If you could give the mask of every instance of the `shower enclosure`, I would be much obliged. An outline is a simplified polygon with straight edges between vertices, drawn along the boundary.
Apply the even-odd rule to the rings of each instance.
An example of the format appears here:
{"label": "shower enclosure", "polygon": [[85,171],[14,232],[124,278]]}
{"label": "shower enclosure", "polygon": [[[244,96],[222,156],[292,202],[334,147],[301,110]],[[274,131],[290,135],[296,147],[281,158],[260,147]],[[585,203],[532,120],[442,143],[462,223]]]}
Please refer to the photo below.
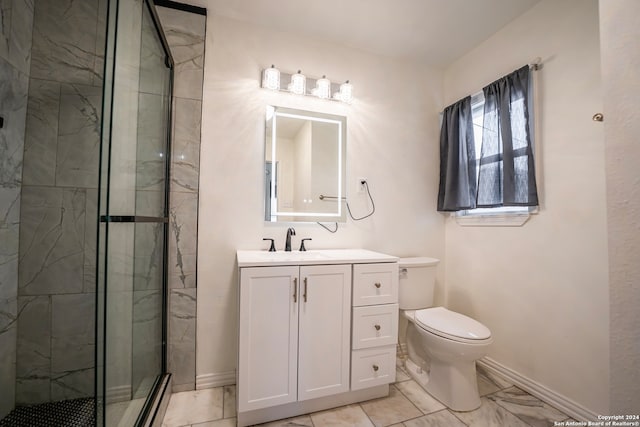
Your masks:
{"label": "shower enclosure", "polygon": [[0,248],[0,426],[118,426],[142,425],[154,417],[168,382],[166,351],[168,200],[173,61],[151,0],[3,0],[0,4]]}

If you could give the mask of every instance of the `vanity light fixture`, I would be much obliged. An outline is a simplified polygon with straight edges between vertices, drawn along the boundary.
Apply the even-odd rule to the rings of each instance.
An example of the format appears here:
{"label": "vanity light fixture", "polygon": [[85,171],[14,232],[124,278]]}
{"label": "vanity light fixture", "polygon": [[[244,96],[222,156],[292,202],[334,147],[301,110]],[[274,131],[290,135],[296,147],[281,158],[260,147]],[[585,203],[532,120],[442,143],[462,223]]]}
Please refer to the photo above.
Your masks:
{"label": "vanity light fixture", "polygon": [[289,91],[295,94],[302,95],[306,94],[306,76],[300,72],[302,70],[297,70],[299,71],[291,76],[291,81],[288,87]]}
{"label": "vanity light fixture", "polygon": [[273,90],[280,90],[280,71],[272,64],[271,67],[264,70],[263,74],[262,87]]}
{"label": "vanity light fixture", "polygon": [[[353,88],[348,79],[345,83],[340,85],[332,82],[324,75],[320,79],[306,77],[300,70],[295,74],[281,73],[273,64],[271,67],[263,70],[262,75],[262,87],[271,90],[291,93],[299,95],[312,96],[322,99],[338,101],[349,103],[353,102]],[[281,82],[286,82],[290,81],[285,87],[281,87]],[[307,92],[307,87],[313,88]]]}

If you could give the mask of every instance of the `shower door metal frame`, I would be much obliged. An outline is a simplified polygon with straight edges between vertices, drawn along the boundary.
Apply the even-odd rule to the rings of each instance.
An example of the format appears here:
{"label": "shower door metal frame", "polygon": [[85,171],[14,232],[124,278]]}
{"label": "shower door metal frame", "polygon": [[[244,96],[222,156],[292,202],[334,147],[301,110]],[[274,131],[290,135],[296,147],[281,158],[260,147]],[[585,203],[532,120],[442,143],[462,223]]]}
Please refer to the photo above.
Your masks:
{"label": "shower door metal frame", "polygon": [[[160,415],[159,410],[171,376],[167,371],[168,303],[168,282],[167,275],[169,226],[170,178],[172,137],[172,116],[174,73],[174,61],[155,8],[155,0],[144,0],[144,6],[148,11],[165,55],[165,64],[169,71],[168,104],[166,122],[165,168],[164,209],[162,217],[137,216],[136,215],[122,216],[101,215],[101,207],[102,197],[98,196],[98,222],[105,224],[104,243],[107,250],[110,223],[163,223],[162,285],[161,312],[161,371],[156,379],[136,420],[136,426],[159,425],[162,420],[155,419]],[[114,104],[113,99],[113,88],[116,65],[115,53],[117,44],[117,24],[120,0],[108,0],[107,20],[116,17],[115,33],[113,42],[114,58],[111,63],[111,93],[109,105],[109,141],[107,182],[105,188],[109,193],[111,166],[111,152],[112,120]],[[106,361],[106,343],[102,344],[102,355],[99,355],[100,348],[96,343],[95,358],[96,362],[95,377],[95,424],[98,425],[98,405],[106,405],[105,401],[99,402],[98,395],[106,399],[105,365],[99,370],[98,360]],[[107,322],[106,321],[106,298],[104,298],[102,312],[105,318],[102,324],[103,330],[99,332],[100,324],[100,310],[96,310],[96,342],[99,336],[106,337]],[[100,226],[97,230],[96,271],[96,281],[99,282],[100,266]],[[107,257],[108,251],[104,250],[104,291],[105,296],[108,286],[106,278],[108,262]],[[105,58],[108,54],[109,39],[108,34],[105,38]],[[100,291],[96,287],[96,307],[100,304]],[[101,145],[105,142],[104,135],[104,114],[103,116]],[[98,188],[101,192],[103,174],[100,172]],[[104,76],[107,76],[109,61],[105,60]],[[106,212],[109,213],[109,197],[106,197]],[[101,421],[104,426],[105,416],[103,412]],[[101,166],[103,150],[101,146],[100,155]],[[111,14],[111,8],[115,6],[115,12]],[[102,385],[101,395],[97,390]],[[107,22],[106,29],[110,28]],[[103,84],[107,84],[106,78]]]}

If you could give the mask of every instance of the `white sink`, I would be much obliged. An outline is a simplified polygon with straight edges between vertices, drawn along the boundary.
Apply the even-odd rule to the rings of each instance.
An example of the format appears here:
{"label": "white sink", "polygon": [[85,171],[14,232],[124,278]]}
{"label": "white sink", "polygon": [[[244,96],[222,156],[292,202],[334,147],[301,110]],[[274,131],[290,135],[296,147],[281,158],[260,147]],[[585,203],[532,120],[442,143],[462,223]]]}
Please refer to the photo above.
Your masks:
{"label": "white sink", "polygon": [[289,252],[285,251],[269,252],[265,250],[243,250],[237,251],[238,267],[263,266],[292,265],[333,264],[339,264],[359,262],[396,262],[397,258],[392,256],[361,249],[325,249],[323,250],[293,251]]}

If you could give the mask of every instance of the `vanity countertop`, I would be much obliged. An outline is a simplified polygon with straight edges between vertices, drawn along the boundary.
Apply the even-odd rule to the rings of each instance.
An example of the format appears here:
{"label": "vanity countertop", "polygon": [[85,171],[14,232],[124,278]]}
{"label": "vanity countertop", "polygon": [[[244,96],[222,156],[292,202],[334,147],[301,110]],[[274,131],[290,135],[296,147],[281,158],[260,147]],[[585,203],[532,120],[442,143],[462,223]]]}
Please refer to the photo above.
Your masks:
{"label": "vanity countertop", "polygon": [[373,263],[398,262],[398,257],[388,255],[381,253],[363,249],[325,249],[323,250],[293,251],[289,252],[283,251],[271,252],[264,250],[237,250],[237,257],[238,267],[277,266],[300,265],[346,264],[363,263]]}

